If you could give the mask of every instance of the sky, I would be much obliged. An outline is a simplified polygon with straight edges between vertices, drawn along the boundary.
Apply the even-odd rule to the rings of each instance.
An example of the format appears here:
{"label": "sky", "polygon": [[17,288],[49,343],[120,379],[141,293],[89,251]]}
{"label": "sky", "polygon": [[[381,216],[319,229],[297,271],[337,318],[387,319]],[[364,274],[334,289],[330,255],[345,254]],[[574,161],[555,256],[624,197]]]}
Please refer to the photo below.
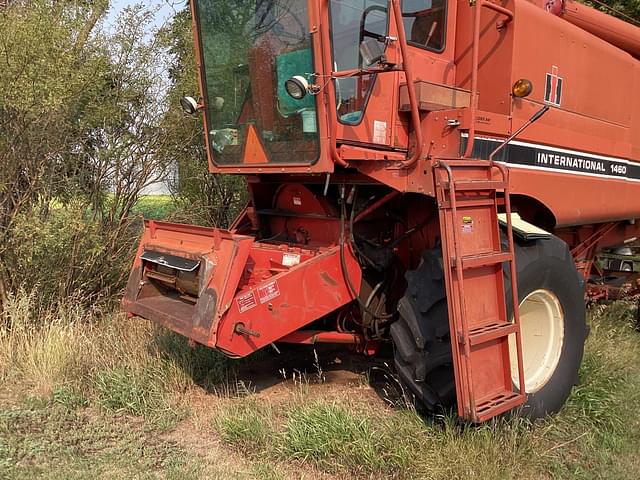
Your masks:
{"label": "sky", "polygon": [[140,0],[112,0],[106,21],[106,26],[112,26],[114,23],[117,17],[126,7],[141,3],[147,6],[158,7],[159,9],[156,15],[156,25],[160,26],[177,11],[181,10],[186,6],[187,2],[186,0],[148,0],[144,1]]}

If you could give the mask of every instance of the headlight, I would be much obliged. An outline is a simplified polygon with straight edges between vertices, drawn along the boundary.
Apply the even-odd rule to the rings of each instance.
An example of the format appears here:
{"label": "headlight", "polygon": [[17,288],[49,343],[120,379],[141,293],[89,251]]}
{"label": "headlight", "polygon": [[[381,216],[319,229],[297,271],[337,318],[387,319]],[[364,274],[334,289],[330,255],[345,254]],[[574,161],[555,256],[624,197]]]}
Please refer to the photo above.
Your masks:
{"label": "headlight", "polygon": [[300,100],[305,97],[309,89],[309,84],[307,80],[302,76],[297,75],[285,81],[285,88],[287,92],[292,98],[296,100]]}

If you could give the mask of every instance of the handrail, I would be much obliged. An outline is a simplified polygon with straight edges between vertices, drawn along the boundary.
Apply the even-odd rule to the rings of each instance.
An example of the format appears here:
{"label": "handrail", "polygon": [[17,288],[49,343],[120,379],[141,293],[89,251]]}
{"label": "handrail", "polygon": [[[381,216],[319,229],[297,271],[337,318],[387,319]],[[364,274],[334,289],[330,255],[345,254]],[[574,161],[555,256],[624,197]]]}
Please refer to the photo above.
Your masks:
{"label": "handrail", "polygon": [[[338,165],[344,167],[348,167],[348,163],[341,158],[337,148],[337,138],[335,125],[338,115],[336,103],[336,94],[334,80],[332,77],[329,82],[330,88],[326,90],[326,95],[330,97],[327,102],[331,113],[328,124],[329,134],[329,142],[333,162]],[[325,68],[330,68],[331,72],[333,69],[332,64],[331,45],[331,41],[328,28],[321,28],[322,36],[323,61]]]}
{"label": "handrail", "polygon": [[464,158],[470,158],[473,152],[475,140],[475,135],[477,114],[478,92],[477,86],[478,82],[479,56],[480,32],[481,9],[484,7],[506,16],[507,20],[500,23],[497,28],[502,28],[515,19],[513,12],[501,6],[491,3],[486,0],[477,0],[474,12],[474,28],[473,37],[472,60],[471,94],[470,113],[470,121],[469,134],[466,149],[464,154]]}
{"label": "handrail", "polygon": [[411,63],[408,59],[407,44],[402,13],[400,4],[400,0],[389,0],[393,9],[396,25],[402,58],[402,69],[404,70],[408,88],[408,92],[412,121],[416,138],[416,147],[411,157],[401,162],[402,168],[407,168],[415,164],[422,154],[423,143],[423,139],[417,100],[416,98],[413,72],[411,67]]}
{"label": "handrail", "polygon": [[514,15],[512,11],[506,8],[496,4],[490,2],[485,0],[480,0],[481,7],[485,7],[498,13],[501,13],[506,16],[509,20],[503,21],[503,26],[510,22],[514,19]]}
{"label": "handrail", "polygon": [[[458,309],[459,317],[462,329],[462,332],[459,332],[456,324],[456,332],[451,331],[450,335],[455,334],[455,339],[459,344],[459,335],[462,333],[464,339],[469,338],[469,333],[470,329],[465,316],[466,308],[466,300],[464,290],[464,284],[462,258],[457,253],[461,251],[458,230],[455,226],[452,226],[455,257],[455,273],[459,296],[453,295],[454,298],[450,299],[454,314],[456,306]],[[451,166],[445,162],[439,160],[438,165],[446,171],[449,183],[449,192],[452,219],[458,219],[454,173]],[[468,341],[465,341],[463,346],[467,375],[471,372],[471,347]],[[475,394],[472,381],[467,377],[466,379],[469,391],[469,397],[471,408],[475,411]],[[442,255],[448,254],[443,247]],[[440,236],[447,238],[442,231]],[[460,302],[455,302],[457,298]]]}

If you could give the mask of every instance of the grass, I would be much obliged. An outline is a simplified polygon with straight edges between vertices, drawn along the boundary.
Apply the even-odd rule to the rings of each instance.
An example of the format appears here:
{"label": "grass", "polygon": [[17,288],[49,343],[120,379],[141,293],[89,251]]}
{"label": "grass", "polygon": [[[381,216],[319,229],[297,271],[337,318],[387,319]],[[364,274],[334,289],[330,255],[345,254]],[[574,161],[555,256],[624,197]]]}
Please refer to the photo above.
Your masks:
{"label": "grass", "polygon": [[193,474],[197,465],[185,461],[186,452],[174,442],[159,440],[149,432],[134,428],[131,421],[120,419],[109,421],[95,416],[89,411],[69,411],[41,401],[32,402],[19,407],[3,405],[0,412],[0,476],[7,478],[122,478],[128,477],[153,478],[153,472],[165,471],[169,477],[197,478]]}
{"label": "grass", "polygon": [[138,201],[133,210],[133,213],[142,215],[146,219],[161,220],[165,219],[177,210],[172,195],[143,195]]}
{"label": "grass", "polygon": [[361,381],[349,386],[298,381],[280,386],[280,394],[271,396],[235,380],[235,364],[206,348],[191,349],[182,338],[121,314],[102,314],[69,304],[60,310],[33,312],[33,296],[26,294],[12,300],[0,324],[0,478],[274,478],[414,478],[437,479],[466,478],[640,478],[640,334],[632,328],[634,306],[624,302],[591,308],[591,330],[580,375],[581,380],[561,413],[532,425],[521,419],[500,419],[478,427],[461,426],[453,417],[437,424],[426,423],[411,411],[387,408]]}
{"label": "grass", "polygon": [[[233,446],[251,450],[261,456],[300,461],[340,476],[415,478],[640,478],[640,468],[640,335],[632,328],[631,305],[622,302],[595,311],[592,317],[592,327],[581,372],[581,382],[560,414],[532,424],[522,419],[499,419],[478,427],[463,427],[453,418],[447,418],[443,424],[428,425],[410,411],[391,411],[354,404],[347,400],[329,402],[300,398],[267,412],[250,405],[255,401],[249,397],[247,408],[226,409],[214,424],[222,437]],[[238,429],[239,425],[252,425],[261,435]]]}

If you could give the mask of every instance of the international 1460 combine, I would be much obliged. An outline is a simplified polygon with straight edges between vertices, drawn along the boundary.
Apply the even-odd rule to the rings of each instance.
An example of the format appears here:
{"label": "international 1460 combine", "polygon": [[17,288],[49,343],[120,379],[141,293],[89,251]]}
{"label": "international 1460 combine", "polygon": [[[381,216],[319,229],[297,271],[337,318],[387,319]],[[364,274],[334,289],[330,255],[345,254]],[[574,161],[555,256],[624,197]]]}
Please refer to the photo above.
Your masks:
{"label": "international 1460 combine", "polygon": [[586,334],[584,290],[599,250],[624,245],[640,233],[640,28],[569,0],[191,0],[202,99],[182,98],[186,112],[203,112],[210,172],[246,176],[251,201],[228,230],[147,221],[123,303],[129,314],[152,320],[236,359],[275,343],[346,343],[371,356],[383,346],[392,344],[397,377],[422,408],[433,411],[456,405],[460,418],[479,423],[518,407],[531,419],[560,409],[576,382]]}

